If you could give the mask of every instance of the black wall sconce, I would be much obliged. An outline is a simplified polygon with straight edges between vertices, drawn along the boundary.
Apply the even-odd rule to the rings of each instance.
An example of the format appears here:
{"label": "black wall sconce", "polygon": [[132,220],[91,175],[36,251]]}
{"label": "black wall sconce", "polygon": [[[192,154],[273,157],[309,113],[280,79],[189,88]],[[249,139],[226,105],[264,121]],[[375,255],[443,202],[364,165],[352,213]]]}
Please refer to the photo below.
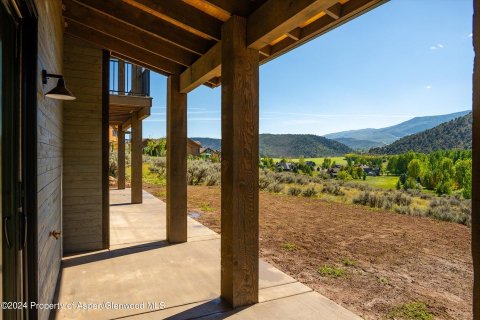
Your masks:
{"label": "black wall sconce", "polygon": [[77,98],[66,88],[65,83],[65,81],[62,75],[48,74],[46,70],[42,70],[42,82],[45,86],[48,82],[48,78],[56,78],[58,79],[57,86],[45,94],[46,97],[58,100],[74,100]]}

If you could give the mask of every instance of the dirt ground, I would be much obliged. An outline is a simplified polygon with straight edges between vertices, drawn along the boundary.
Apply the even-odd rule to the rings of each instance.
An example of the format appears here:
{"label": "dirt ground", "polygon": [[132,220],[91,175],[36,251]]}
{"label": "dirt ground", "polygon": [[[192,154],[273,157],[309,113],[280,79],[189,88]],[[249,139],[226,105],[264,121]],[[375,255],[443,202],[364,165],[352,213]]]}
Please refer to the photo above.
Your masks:
{"label": "dirt ground", "polygon": [[[307,198],[261,192],[260,197],[260,256],[278,268],[327,297],[367,319],[384,319],[392,309],[403,304],[417,301],[425,303],[437,319],[471,319],[472,280],[473,276],[470,246],[470,229],[462,225],[368,209],[362,207]],[[220,232],[220,187],[188,186],[188,211],[200,213],[199,221],[214,230]],[[344,270],[345,274],[338,277],[322,276],[317,270],[325,265]],[[146,184],[145,189],[165,201],[165,188]],[[343,263],[346,258],[352,263]]]}

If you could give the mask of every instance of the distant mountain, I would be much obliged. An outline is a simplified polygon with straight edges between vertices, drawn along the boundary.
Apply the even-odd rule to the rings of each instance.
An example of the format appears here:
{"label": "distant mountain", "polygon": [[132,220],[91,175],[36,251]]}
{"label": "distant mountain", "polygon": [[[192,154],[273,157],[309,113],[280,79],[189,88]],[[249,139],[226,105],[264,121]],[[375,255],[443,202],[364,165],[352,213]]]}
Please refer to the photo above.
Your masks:
{"label": "distant mountain", "polygon": [[417,117],[393,126],[377,129],[372,128],[346,131],[324,135],[327,138],[332,139],[346,144],[353,149],[367,149],[364,147],[370,144],[370,147],[380,147],[391,143],[406,136],[430,129],[440,124],[465,115],[471,111],[463,111],[450,114],[433,116]]}
{"label": "distant mountain", "polygon": [[[319,136],[314,135],[292,134],[260,134],[259,139],[259,148],[260,156],[267,156],[275,158],[280,158],[284,157],[289,158],[297,158],[301,156],[309,158],[314,157],[337,156],[342,156],[353,151],[352,149],[342,143]],[[192,140],[199,141],[202,145],[202,147],[209,147],[213,149],[220,150],[221,148],[221,139],[191,137]]]}
{"label": "distant mountain", "polygon": [[313,157],[338,156],[342,156],[347,153],[354,151],[347,146],[337,141],[314,135],[290,134],[260,134],[260,155],[278,158],[283,157],[292,158],[296,158],[303,156],[308,158]]}
{"label": "distant mountain", "polygon": [[351,138],[335,138],[337,139],[332,139],[334,140],[344,144],[355,150],[368,150],[371,148],[380,146],[378,142],[377,142],[366,140],[362,140]]}
{"label": "distant mountain", "polygon": [[379,154],[399,154],[411,151],[427,153],[438,150],[461,149],[472,149],[472,113],[470,112],[469,114],[439,125],[433,128],[422,132],[407,136],[389,145],[383,147],[370,149],[370,153]]}

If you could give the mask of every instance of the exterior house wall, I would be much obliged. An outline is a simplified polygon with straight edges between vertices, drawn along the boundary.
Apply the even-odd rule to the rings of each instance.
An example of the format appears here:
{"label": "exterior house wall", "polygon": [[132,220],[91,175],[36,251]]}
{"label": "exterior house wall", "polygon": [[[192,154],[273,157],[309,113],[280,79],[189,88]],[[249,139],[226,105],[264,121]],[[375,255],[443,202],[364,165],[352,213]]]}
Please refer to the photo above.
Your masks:
{"label": "exterior house wall", "polygon": [[[62,6],[61,0],[47,1],[37,0],[36,4],[39,16],[38,25],[38,59],[37,122],[37,164],[38,176],[37,180],[38,192],[38,218],[37,222],[38,250],[37,254],[38,258],[38,303],[50,303],[53,298],[60,268],[62,253],[62,242],[49,235],[52,230],[61,231],[62,201],[62,150],[63,146],[62,109],[61,101],[45,98],[44,93],[56,85],[56,80],[50,80],[46,86],[42,85],[41,78],[41,70],[45,69],[50,73],[63,74],[63,29]],[[49,319],[49,310],[39,310],[39,319]]]}
{"label": "exterior house wall", "polygon": [[198,156],[200,155],[200,151],[201,145],[194,141],[190,139],[188,139],[187,142],[187,154],[189,155]]}
{"label": "exterior house wall", "polygon": [[102,50],[91,45],[81,40],[65,35],[64,52],[64,73],[67,86],[78,99],[64,102],[64,161],[63,172],[64,176],[63,195],[63,240],[64,252],[71,252],[101,249],[103,245],[102,238]]}

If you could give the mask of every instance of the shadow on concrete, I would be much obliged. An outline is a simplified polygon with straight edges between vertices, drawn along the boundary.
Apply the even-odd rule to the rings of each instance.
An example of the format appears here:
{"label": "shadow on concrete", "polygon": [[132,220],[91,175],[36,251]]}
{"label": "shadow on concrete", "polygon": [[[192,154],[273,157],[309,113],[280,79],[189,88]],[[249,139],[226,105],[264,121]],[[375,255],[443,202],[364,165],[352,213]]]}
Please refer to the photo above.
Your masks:
{"label": "shadow on concrete", "polygon": [[108,206],[121,206],[132,205],[132,203],[130,202],[126,202],[128,203],[117,203],[111,204]]}
{"label": "shadow on concrete", "polygon": [[[199,319],[207,319],[218,320],[225,319],[231,316],[240,311],[244,310],[250,306],[241,307],[241,308],[232,309],[229,304],[220,298],[217,298],[212,300],[199,304],[191,308],[168,317],[163,318],[161,319],[168,320],[176,320]],[[111,319],[112,320],[135,318],[141,315],[150,314],[154,315],[156,311],[157,312],[162,310],[153,310],[153,311]]]}
{"label": "shadow on concrete", "polygon": [[[65,258],[62,262],[62,268],[67,268],[80,265],[113,258],[138,253],[170,246],[176,244],[171,244],[165,240],[139,244],[137,245],[110,250],[106,251],[106,250],[90,253],[86,253],[85,255],[69,258],[66,255]],[[78,253],[75,253],[71,255],[78,255]]]}

